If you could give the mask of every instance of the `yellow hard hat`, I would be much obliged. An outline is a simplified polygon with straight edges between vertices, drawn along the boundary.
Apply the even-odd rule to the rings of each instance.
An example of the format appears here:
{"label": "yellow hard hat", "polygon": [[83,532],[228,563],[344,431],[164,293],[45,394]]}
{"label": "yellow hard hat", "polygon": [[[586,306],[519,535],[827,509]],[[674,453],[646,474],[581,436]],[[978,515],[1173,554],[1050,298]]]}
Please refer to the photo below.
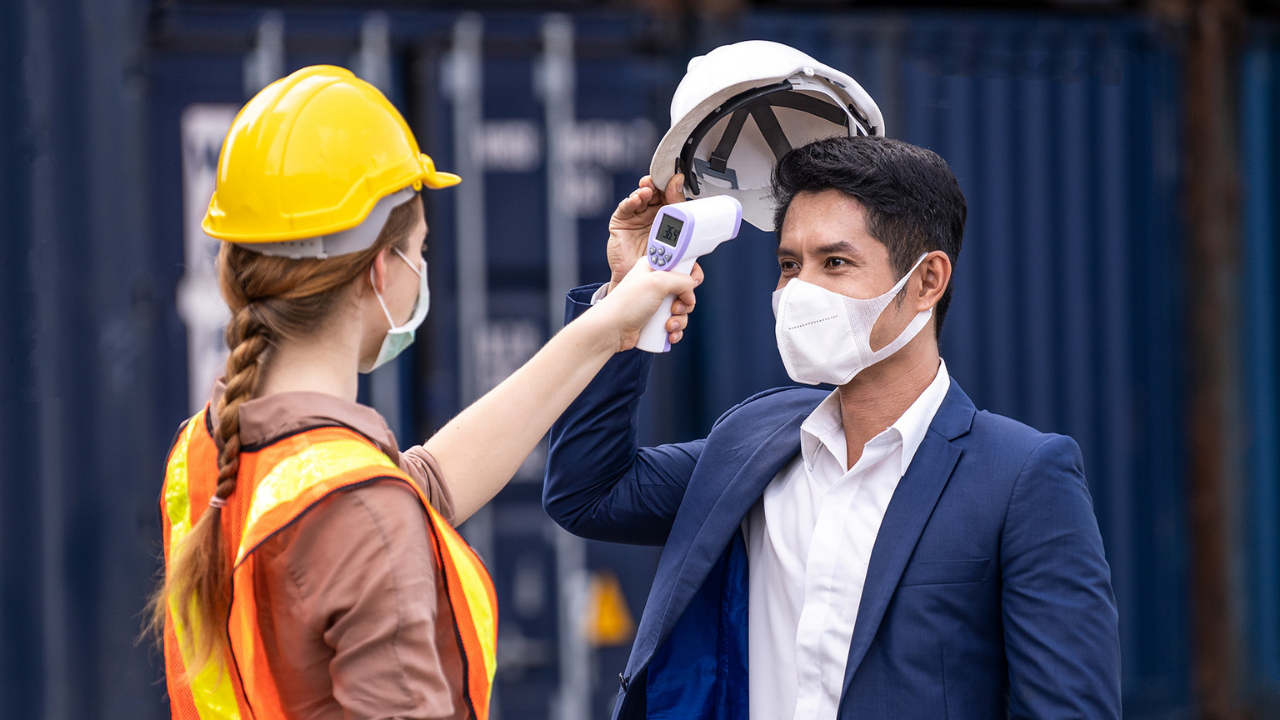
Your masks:
{"label": "yellow hard hat", "polygon": [[215,190],[201,227],[214,238],[245,244],[273,243],[333,234],[360,225],[380,199],[406,188],[444,188],[459,183],[459,176],[436,171],[432,159],[421,151],[406,121],[380,91],[344,68],[312,65],[264,87],[238,114],[225,140],[219,158]]}

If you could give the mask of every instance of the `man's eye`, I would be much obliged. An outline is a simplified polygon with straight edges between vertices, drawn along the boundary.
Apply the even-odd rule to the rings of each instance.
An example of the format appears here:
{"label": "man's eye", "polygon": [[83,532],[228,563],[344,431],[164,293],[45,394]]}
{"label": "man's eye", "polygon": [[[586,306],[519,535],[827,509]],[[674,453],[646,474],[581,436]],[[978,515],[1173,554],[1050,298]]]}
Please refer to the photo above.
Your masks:
{"label": "man's eye", "polygon": [[849,262],[842,258],[830,258],[827,260],[827,264],[834,267],[843,266],[848,264]]}

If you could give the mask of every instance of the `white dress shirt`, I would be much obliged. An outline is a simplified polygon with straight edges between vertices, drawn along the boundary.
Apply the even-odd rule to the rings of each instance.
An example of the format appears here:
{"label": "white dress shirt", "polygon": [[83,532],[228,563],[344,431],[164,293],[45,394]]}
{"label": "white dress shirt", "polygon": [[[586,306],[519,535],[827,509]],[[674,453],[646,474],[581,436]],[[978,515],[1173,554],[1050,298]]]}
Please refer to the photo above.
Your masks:
{"label": "white dress shirt", "polygon": [[935,379],[897,421],[869,441],[855,465],[846,471],[847,455],[838,390],[826,398],[801,425],[801,452],[772,480],[743,523],[749,562],[749,708],[751,720],[834,720],[842,692],[845,669],[870,557],[884,514],[898,484],[910,464],[951,384],[944,362],[940,364]]}

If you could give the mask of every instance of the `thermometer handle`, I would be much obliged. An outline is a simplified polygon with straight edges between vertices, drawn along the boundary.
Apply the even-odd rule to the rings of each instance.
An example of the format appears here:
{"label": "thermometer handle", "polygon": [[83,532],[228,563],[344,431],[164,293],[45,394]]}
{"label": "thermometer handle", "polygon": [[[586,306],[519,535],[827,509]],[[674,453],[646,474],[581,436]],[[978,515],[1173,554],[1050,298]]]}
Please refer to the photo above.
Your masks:
{"label": "thermometer handle", "polygon": [[662,302],[658,309],[642,329],[636,347],[642,350],[653,353],[662,353],[670,350],[670,344],[665,326],[671,315],[671,306],[676,296],[669,295]]}
{"label": "thermometer handle", "polygon": [[[655,313],[642,329],[636,348],[653,353],[662,353],[670,351],[671,347],[665,326],[672,314],[670,309],[676,296],[670,295],[665,298]],[[664,268],[654,266],[651,261],[650,266],[654,271],[679,273],[689,275],[699,256],[687,252],[684,258],[678,264]]]}

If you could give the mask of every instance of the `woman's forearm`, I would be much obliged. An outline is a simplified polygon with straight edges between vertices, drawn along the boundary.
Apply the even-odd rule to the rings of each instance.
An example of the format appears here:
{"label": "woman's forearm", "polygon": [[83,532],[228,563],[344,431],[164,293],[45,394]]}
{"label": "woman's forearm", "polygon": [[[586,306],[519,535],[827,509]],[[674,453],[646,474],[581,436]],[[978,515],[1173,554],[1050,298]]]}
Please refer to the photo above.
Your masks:
{"label": "woman's forearm", "polygon": [[617,332],[607,323],[598,322],[597,314],[589,311],[559,332],[525,365],[450,421],[425,443],[425,448],[437,459],[454,503],[456,522],[462,522],[496,495],[514,475],[524,460],[567,407],[584,389],[619,347]]}

